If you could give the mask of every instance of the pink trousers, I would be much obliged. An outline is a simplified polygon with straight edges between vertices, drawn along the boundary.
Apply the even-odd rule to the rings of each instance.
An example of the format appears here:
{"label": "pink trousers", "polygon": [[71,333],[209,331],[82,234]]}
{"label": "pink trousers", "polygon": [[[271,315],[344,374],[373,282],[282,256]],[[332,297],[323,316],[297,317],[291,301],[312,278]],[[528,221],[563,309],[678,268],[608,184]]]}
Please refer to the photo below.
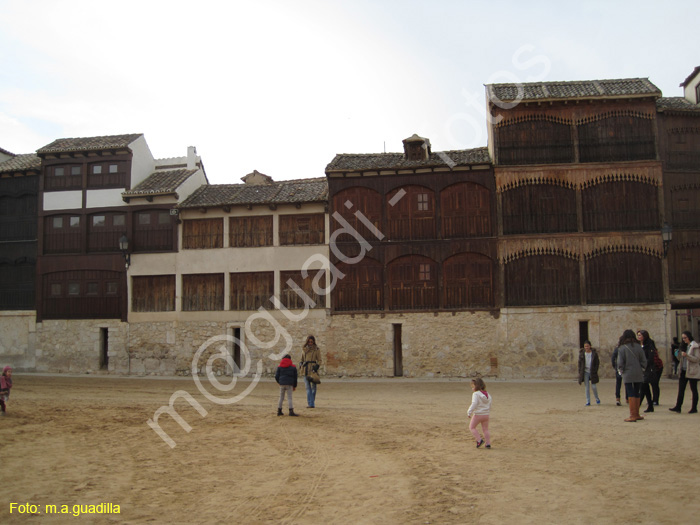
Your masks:
{"label": "pink trousers", "polygon": [[478,443],[481,439],[480,434],[477,427],[480,423],[482,428],[486,444],[490,445],[489,419],[489,415],[477,415],[472,415],[469,428]]}

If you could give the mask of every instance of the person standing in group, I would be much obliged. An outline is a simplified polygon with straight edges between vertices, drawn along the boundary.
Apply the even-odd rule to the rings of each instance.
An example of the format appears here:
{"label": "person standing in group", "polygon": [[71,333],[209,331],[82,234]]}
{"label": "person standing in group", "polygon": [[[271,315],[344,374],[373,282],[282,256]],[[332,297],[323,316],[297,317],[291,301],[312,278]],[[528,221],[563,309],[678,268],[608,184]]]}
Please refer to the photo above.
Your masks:
{"label": "person standing in group", "polygon": [[[490,406],[491,408],[492,398],[488,393],[483,379],[476,378],[471,381],[471,387],[473,392],[471,405],[468,410],[468,417],[471,418],[470,423],[470,430],[476,441],[476,448],[480,448],[485,441],[487,450],[491,448],[491,438],[489,428]],[[477,427],[480,423],[484,435],[483,440]]]}
{"label": "person standing in group", "polygon": [[314,380],[318,377],[318,373],[321,363],[321,356],[320,351],[316,344],[314,335],[309,335],[303,347],[302,352],[300,366],[304,375],[304,380],[307,398],[307,408],[315,408],[315,401],[317,388],[317,384]]}
{"label": "person standing in group", "polygon": [[0,416],[6,416],[6,411],[7,403],[9,399],[11,389],[13,384],[12,381],[12,368],[9,366],[5,366],[2,373],[0,377]]}
{"label": "person standing in group", "polygon": [[677,378],[678,376],[678,366],[680,362],[678,355],[680,345],[677,337],[673,337],[673,342],[671,346],[672,368],[672,377]]}
{"label": "person standing in group", "polygon": [[617,346],[613,351],[611,359],[613,368],[615,372],[616,383],[615,390],[616,405],[621,407],[621,395],[622,377],[617,366],[618,348]]}
{"label": "person standing in group", "polygon": [[297,386],[298,373],[296,367],[293,365],[290,354],[286,354],[281,361],[276,371],[275,378],[280,387],[277,416],[283,416],[282,408],[285,396],[286,394],[288,398],[289,416],[299,416],[294,412],[292,395]]}
{"label": "person standing in group", "polygon": [[597,404],[600,404],[597,388],[597,384],[599,381],[598,368],[599,370],[599,357],[596,349],[592,348],[590,341],[586,340],[583,348],[579,351],[578,369],[579,375],[578,384],[585,383],[586,399],[586,406],[590,406],[590,387],[592,383],[593,391]]}
{"label": "person standing in group", "polygon": [[653,405],[658,406],[660,397],[660,380],[663,374],[664,364],[661,358],[653,340],[649,338],[649,332],[643,331],[650,342],[652,346],[652,357],[654,361],[654,374],[650,384],[652,392],[653,401]]}
{"label": "person standing in group", "polygon": [[638,342],[634,331],[627,329],[623,333],[619,340],[617,358],[617,367],[624,383],[629,406],[630,413],[629,417],[624,420],[627,422],[634,422],[645,419],[639,415],[641,386],[644,378],[643,372],[647,364],[644,352]]}
{"label": "person standing in group", "polygon": [[680,348],[680,371],[678,391],[676,405],[668,410],[680,413],[683,402],[686,385],[690,382],[690,387],[692,394],[692,405],[689,413],[697,413],[698,399],[698,379],[700,379],[700,347],[697,342],[693,339],[692,333],[688,331],[683,331],[681,338],[682,342]]}
{"label": "person standing in group", "polygon": [[[637,339],[644,352],[647,363],[644,371],[640,402],[645,398],[647,399],[647,407],[644,411],[645,413],[654,412],[652,393],[652,385],[656,376],[654,354],[656,353],[656,349],[654,341],[650,339],[648,331],[640,329],[637,333]],[[656,388],[658,389],[658,380]]]}

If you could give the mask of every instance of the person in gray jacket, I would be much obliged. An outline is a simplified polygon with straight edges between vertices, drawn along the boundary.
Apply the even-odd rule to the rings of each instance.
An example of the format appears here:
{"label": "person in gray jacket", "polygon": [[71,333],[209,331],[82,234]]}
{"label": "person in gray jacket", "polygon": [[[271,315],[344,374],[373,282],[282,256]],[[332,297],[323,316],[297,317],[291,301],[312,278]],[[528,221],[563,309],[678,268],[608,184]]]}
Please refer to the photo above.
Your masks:
{"label": "person in gray jacket", "polygon": [[641,389],[644,378],[644,370],[647,364],[644,352],[638,342],[634,331],[628,329],[623,332],[618,345],[617,366],[625,386],[625,389],[629,404],[630,414],[629,418],[624,419],[627,422],[634,422],[645,419],[639,414]]}

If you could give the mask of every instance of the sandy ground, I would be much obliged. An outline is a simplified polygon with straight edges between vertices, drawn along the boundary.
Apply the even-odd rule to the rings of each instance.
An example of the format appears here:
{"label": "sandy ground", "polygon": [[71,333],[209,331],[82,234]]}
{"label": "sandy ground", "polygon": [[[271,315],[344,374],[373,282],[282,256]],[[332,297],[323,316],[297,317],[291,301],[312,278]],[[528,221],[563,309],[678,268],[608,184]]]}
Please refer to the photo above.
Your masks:
{"label": "sandy ground", "polygon": [[[678,385],[674,380],[662,382],[661,407],[642,422],[623,423],[628,407],[615,407],[612,381],[601,382],[602,405],[585,407],[584,391],[575,381],[519,382],[486,381],[494,400],[491,419],[493,449],[476,449],[465,420],[471,393],[468,381],[366,380],[325,380],[319,388],[316,410],[306,409],[303,384],[294,393],[299,418],[275,416],[278,388],[274,382],[261,381],[245,399],[226,407],[207,400],[198,391],[192,379],[138,379],[91,376],[73,377],[16,375],[8,417],[0,418],[0,523],[148,523],[491,523],[695,523],[700,511],[700,415],[688,415],[689,391],[683,415],[669,412]],[[182,399],[174,406],[193,429],[187,434],[167,414],[161,417],[162,428],[177,442],[172,450],[145,422],[180,389],[191,392],[208,413],[204,418]],[[46,515],[45,504],[73,512],[73,505],[119,504],[120,514],[82,515]],[[10,513],[12,503],[36,505],[40,515]],[[229,397],[251,384],[240,381]]]}

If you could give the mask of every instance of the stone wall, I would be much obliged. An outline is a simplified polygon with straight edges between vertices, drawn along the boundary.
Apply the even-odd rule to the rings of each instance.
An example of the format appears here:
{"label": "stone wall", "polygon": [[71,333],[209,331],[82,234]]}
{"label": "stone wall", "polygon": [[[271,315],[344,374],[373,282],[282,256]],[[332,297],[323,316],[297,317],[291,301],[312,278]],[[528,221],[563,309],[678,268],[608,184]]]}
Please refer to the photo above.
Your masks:
{"label": "stone wall", "polygon": [[35,349],[36,339],[36,311],[0,311],[0,370],[8,365],[19,371],[24,370],[33,370],[36,365]]}
{"label": "stone wall", "polygon": [[[33,312],[6,312],[0,315],[0,365],[9,364],[21,371],[90,373],[99,371],[105,330],[108,336],[108,373],[137,375],[190,375],[193,358],[202,349],[194,369],[201,374],[213,354],[232,351],[232,344],[212,337],[234,336],[236,328],[250,356],[249,362],[241,352],[241,368],[254,368],[262,361],[264,374],[273,375],[282,353],[290,352],[295,363],[299,362],[303,343],[309,334],[315,335],[323,357],[322,374],[334,376],[390,377],[394,375],[394,340],[396,325],[400,325],[403,375],[409,377],[496,377],[504,379],[574,379],[577,374],[580,323],[586,322],[590,341],[600,352],[602,377],[613,377],[610,356],[623,330],[627,328],[648,330],[661,352],[662,360],[669,362],[667,350],[670,345],[673,314],[663,305],[619,306],[584,306],[553,308],[510,308],[495,312],[477,311],[471,312],[346,314],[330,316],[324,309],[296,315],[279,311],[252,315],[236,322],[178,320],[123,323],[117,320],[48,320],[36,324]],[[213,371],[216,375],[230,374],[232,370],[223,359],[212,359]]]}

